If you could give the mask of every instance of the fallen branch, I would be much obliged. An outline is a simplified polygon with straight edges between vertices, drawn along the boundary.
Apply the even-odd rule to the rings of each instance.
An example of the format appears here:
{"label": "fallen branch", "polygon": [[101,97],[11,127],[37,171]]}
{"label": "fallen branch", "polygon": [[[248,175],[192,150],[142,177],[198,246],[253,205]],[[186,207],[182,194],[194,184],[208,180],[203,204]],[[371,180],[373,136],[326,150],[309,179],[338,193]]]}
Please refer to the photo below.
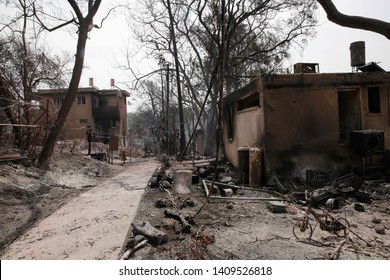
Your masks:
{"label": "fallen branch", "polygon": [[311,239],[299,239],[301,240],[297,240],[297,242],[301,242],[307,244],[318,247],[329,247],[332,245],[330,244],[329,244],[318,241]]}
{"label": "fallen branch", "polygon": [[345,245],[347,240],[345,239],[346,240],[342,240],[336,248],[335,250],[330,253],[330,258],[331,260],[335,260],[339,259],[339,258],[341,251],[342,247]]}
{"label": "fallen branch", "polygon": [[129,259],[130,256],[136,251],[145,246],[148,242],[148,240],[146,239],[142,241],[134,247],[127,250],[123,255],[120,260],[125,260]]}
{"label": "fallen branch", "polygon": [[363,255],[370,257],[372,254],[367,252],[360,251],[356,249],[353,249],[347,248],[344,250],[352,252],[358,255],[360,254]]}

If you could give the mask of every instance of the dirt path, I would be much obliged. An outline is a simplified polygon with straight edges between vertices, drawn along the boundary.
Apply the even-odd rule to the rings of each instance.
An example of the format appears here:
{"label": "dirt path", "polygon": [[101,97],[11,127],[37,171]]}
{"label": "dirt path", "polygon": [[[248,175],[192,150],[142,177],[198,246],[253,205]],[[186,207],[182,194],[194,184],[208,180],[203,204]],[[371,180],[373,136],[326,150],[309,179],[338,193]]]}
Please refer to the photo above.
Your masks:
{"label": "dirt path", "polygon": [[157,160],[129,165],[124,171],[75,198],[21,236],[6,249],[0,257],[2,259],[38,259],[42,260],[49,259],[59,260],[64,259],[117,259],[129,228],[130,224],[136,213],[138,205],[148,181],[158,165]]}

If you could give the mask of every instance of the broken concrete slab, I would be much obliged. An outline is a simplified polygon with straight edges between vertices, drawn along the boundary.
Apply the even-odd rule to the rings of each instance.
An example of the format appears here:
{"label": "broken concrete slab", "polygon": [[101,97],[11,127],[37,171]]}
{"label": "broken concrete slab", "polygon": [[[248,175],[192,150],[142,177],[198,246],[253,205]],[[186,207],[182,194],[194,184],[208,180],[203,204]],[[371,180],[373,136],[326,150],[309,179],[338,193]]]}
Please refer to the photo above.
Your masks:
{"label": "broken concrete slab", "polygon": [[267,203],[267,207],[272,211],[270,212],[277,213],[285,213],[286,211],[286,206],[283,202],[279,201],[268,201]]}

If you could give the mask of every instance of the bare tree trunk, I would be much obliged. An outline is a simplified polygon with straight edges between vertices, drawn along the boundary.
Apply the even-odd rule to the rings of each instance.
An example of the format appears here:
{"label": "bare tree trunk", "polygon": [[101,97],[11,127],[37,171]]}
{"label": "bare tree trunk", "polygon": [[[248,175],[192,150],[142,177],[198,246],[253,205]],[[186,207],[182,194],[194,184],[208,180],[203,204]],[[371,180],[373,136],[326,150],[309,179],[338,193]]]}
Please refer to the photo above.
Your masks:
{"label": "bare tree trunk", "polygon": [[179,155],[180,153],[181,155],[184,150],[186,145],[185,134],[184,122],[183,105],[181,89],[180,72],[179,65],[179,61],[177,47],[175,32],[174,25],[174,20],[171,8],[170,1],[172,0],[167,0],[167,7],[169,15],[170,21],[170,25],[172,40],[173,48],[175,63],[176,78],[177,84],[178,97],[179,117],[179,122],[180,122],[179,126],[180,130],[180,146]]}
{"label": "bare tree trunk", "polygon": [[78,38],[75,62],[69,87],[63,103],[58,113],[57,118],[52,128],[51,128],[38,159],[38,167],[42,169],[47,169],[51,155],[52,155],[56,142],[59,136],[76,97],[79,84],[83,68],[86,45],[86,41],[88,37],[88,33],[92,26],[93,18],[100,6],[101,0],[97,0],[95,1],[89,0],[89,8],[88,15],[84,18],[75,0],[67,0],[77,15],[79,23]]}
{"label": "bare tree trunk", "polygon": [[206,131],[206,140],[204,146],[204,155],[209,157],[214,156],[215,146],[215,140],[217,125],[217,113],[218,115],[217,109],[217,105],[214,99],[213,98],[212,104],[208,113],[208,117]]}
{"label": "bare tree trunk", "polygon": [[[28,85],[28,66],[29,54],[27,48],[26,34],[27,30],[27,19],[28,15],[27,11],[26,2],[25,0],[22,4],[23,14],[23,28],[21,36],[22,36],[22,44],[23,50],[22,54],[23,70],[22,78],[23,90],[23,96],[25,103],[22,107],[23,109],[23,113],[25,120],[24,119],[25,124],[30,125],[30,100],[31,102],[30,91]],[[25,143],[23,143],[23,149],[28,150],[30,146],[31,141],[30,128],[26,127],[26,136]]]}
{"label": "bare tree trunk", "polygon": [[87,35],[88,31],[86,26],[80,26],[79,33],[75,63],[69,87],[63,103],[58,113],[56,121],[51,129],[41,152],[38,160],[38,164],[39,168],[43,169],[47,169],[49,161],[55,146],[56,142],[65,123],[67,117],[70,111],[75,99],[77,95],[77,91],[79,84],[82,72],[84,61],[84,53],[86,45]]}
{"label": "bare tree trunk", "polygon": [[[14,112],[12,109],[12,106],[15,101],[10,99],[11,95],[9,91],[8,86],[2,78],[1,76],[0,78],[0,106],[4,108],[4,111],[11,124],[19,124],[18,121],[18,117]],[[13,126],[14,141],[14,145],[18,146],[19,148],[22,143],[22,137],[21,128],[17,126],[16,126],[14,128]]]}

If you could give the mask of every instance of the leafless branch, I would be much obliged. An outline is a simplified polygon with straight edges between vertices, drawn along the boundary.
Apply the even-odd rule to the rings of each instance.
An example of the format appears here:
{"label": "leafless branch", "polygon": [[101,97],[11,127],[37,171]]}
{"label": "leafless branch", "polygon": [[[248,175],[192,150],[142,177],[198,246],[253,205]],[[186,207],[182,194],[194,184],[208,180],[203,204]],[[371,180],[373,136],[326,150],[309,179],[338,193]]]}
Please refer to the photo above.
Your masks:
{"label": "leafless branch", "polygon": [[372,18],[365,17],[359,16],[353,16],[344,14],[338,11],[332,0],[318,0],[318,3],[322,6],[326,13],[329,20],[339,25],[346,27],[371,31],[382,35],[389,39],[390,39],[390,22],[388,22]]}

